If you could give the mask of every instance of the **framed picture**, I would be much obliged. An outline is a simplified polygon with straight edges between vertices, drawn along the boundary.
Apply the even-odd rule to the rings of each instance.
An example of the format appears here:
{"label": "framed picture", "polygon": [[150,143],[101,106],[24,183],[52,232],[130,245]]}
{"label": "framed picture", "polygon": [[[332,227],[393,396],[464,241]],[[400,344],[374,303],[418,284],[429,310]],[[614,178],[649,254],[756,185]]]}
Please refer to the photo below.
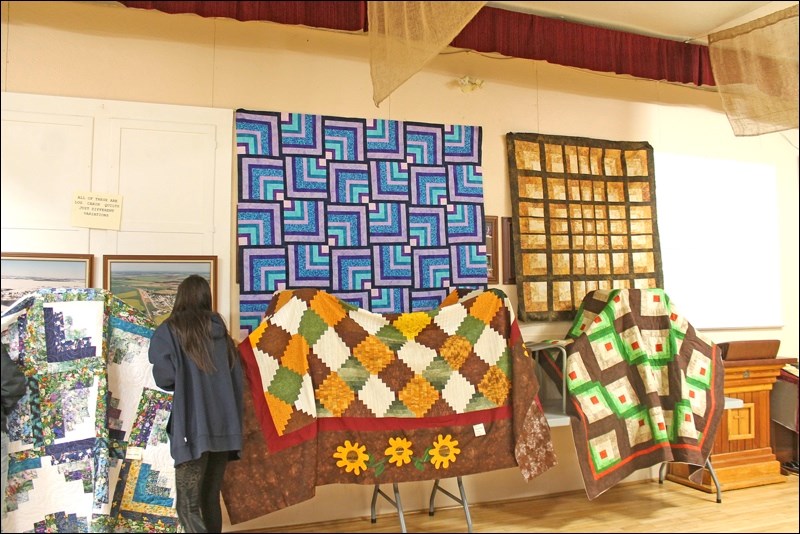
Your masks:
{"label": "framed picture", "polygon": [[93,255],[89,254],[27,253],[1,252],[0,256],[2,276],[2,311],[4,311],[19,298],[29,293],[45,288],[64,288],[68,287],[85,288],[91,287],[93,272]]}
{"label": "framed picture", "polygon": [[502,250],[503,272],[503,284],[510,285],[516,285],[515,260],[512,254],[513,246],[512,221],[511,217],[502,217]]}
{"label": "framed picture", "polygon": [[212,309],[216,309],[217,281],[217,256],[103,255],[103,287],[128,304],[146,314],[159,325],[171,314],[178,286],[189,275],[198,274],[206,278],[210,283],[212,295]]}
{"label": "framed picture", "polygon": [[497,284],[499,275],[498,270],[498,216],[485,216],[485,223],[486,248],[487,270],[487,280],[488,284]]}

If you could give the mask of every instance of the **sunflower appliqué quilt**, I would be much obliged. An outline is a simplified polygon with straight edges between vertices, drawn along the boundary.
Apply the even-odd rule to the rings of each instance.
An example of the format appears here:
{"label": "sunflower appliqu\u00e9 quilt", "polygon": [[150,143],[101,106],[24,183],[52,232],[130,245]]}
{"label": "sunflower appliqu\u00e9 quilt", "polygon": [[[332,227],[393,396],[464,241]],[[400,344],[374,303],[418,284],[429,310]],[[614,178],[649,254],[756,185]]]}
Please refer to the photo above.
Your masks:
{"label": "sunflower appliqu\u00e9 quilt", "polygon": [[[552,341],[566,348],[567,359],[565,368],[559,351],[543,349],[542,367],[561,389],[564,368],[568,400],[567,407],[578,459],[588,497],[593,499],[637,470],[655,466],[667,460],[703,467],[711,452],[724,405],[724,369],[719,349],[689,323],[662,289],[591,290],[585,297],[565,340]],[[703,474],[696,470],[692,476]]]}
{"label": "sunflower appliqu\u00e9 quilt", "polygon": [[244,421],[245,442],[241,461],[228,463],[222,493],[233,525],[312,498],[317,486],[336,483],[374,484],[441,479],[518,466],[527,481],[556,465],[549,427],[539,402],[534,364],[521,339],[518,325],[506,295],[500,290],[477,290],[462,296],[455,290],[436,309],[383,315],[354,306],[322,290],[305,288],[276,292],[261,324],[239,346],[247,378]]}

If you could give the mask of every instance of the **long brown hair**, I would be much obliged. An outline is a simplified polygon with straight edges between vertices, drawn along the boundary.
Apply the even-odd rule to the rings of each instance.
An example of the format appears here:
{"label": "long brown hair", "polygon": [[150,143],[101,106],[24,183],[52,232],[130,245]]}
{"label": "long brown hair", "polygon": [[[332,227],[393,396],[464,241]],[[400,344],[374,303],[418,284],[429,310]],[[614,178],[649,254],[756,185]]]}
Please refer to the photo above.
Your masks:
{"label": "long brown hair", "polygon": [[[212,308],[212,298],[209,282],[202,276],[194,274],[184,279],[179,285],[171,314],[165,321],[176,335],[179,343],[187,355],[203,372],[210,373],[216,371],[211,354],[212,338],[212,317],[216,315]],[[236,354],[235,344],[225,328],[228,347],[229,366],[233,367],[233,359]]]}

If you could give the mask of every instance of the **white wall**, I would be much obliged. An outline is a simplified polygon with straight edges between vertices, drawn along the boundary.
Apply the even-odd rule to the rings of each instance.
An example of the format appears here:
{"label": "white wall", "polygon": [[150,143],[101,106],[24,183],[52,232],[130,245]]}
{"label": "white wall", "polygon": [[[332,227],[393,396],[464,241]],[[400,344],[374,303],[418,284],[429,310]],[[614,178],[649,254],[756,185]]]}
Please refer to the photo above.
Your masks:
{"label": "white wall", "polygon": [[[94,260],[92,287],[104,287],[104,255],[217,256],[217,271],[216,298],[217,309],[230,324],[230,301],[232,222],[230,169],[232,160],[233,114],[230,110],[4,92],[2,104],[2,209],[0,213],[2,251],[93,254]],[[75,193],[118,196],[122,206],[119,229],[94,228],[73,226],[71,220]]]}
{"label": "white wall", "polygon": [[[377,109],[372,102],[367,36],[310,29],[304,27],[165,14],[110,5],[73,2],[3,2],[3,65],[1,87],[5,91],[197,106],[230,110],[240,108],[457,124],[481,125],[483,129],[483,163],[486,210],[489,215],[511,216],[505,141],[507,132],[534,132],[625,141],[647,140],[657,152],[769,166],[775,168],[779,254],[777,271],[783,296],[780,306],[782,327],[705,330],[717,342],[738,339],[781,339],[781,356],[796,357],[798,353],[798,180],[797,131],[746,138],[734,138],[715,91],[471,52],[448,50],[402,86]],[[470,503],[569,491],[583,488],[568,428],[553,429],[559,466],[526,485],[513,469],[465,477]],[[368,515],[371,487],[326,486],[310,501],[233,528],[237,530]],[[563,337],[568,323],[525,323],[522,334],[529,340]],[[406,510],[426,508],[431,483],[401,484]],[[466,74],[486,81],[482,89],[462,94],[456,80]],[[717,247],[721,240],[709,242],[709,260],[730,265],[729,251]],[[681,250],[662,250],[663,256],[681,256]],[[742,305],[753,305],[753,295],[743,294]],[[499,286],[517,300],[512,286]],[[683,208],[658,205],[659,212]]]}
{"label": "white wall", "polygon": [[[779,327],[783,325],[776,169],[774,165],[658,152],[655,156],[657,170],[657,203],[661,206],[680,206],[681,210],[659,210],[659,225],[662,250],[681,252],[663,256],[664,286],[670,297],[680,304],[679,309],[683,315],[691,319],[694,326],[702,329],[723,328]],[[717,251],[726,251],[727,262],[716,261]],[[757,305],[741,305],[744,299],[755,301]]]}

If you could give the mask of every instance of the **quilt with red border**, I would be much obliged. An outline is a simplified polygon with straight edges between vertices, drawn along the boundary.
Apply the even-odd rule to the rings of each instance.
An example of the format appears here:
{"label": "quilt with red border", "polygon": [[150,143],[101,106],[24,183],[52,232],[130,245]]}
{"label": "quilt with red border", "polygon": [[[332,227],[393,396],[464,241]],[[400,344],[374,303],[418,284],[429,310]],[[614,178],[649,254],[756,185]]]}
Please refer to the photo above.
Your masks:
{"label": "quilt with red border", "polygon": [[566,366],[559,350],[543,349],[542,367],[560,388],[566,372],[567,406],[577,455],[588,497],[593,499],[637,470],[655,466],[667,460],[695,465],[691,480],[703,475],[697,466],[704,466],[711,453],[724,404],[724,368],[718,347],[692,326],[662,289],[617,289],[591,291],[585,297],[565,340],[552,341],[566,348]]}
{"label": "quilt with red border", "polygon": [[549,427],[538,399],[539,385],[534,373],[534,363],[524,344],[507,295],[499,290],[476,290],[463,296],[455,290],[435,310],[382,314],[354,306],[322,290],[305,288],[276,292],[263,321],[239,346],[247,378],[242,459],[228,464],[222,492],[233,525],[312,498],[317,486],[337,483],[374,484],[441,479],[518,466],[524,479],[529,481],[556,464]]}

